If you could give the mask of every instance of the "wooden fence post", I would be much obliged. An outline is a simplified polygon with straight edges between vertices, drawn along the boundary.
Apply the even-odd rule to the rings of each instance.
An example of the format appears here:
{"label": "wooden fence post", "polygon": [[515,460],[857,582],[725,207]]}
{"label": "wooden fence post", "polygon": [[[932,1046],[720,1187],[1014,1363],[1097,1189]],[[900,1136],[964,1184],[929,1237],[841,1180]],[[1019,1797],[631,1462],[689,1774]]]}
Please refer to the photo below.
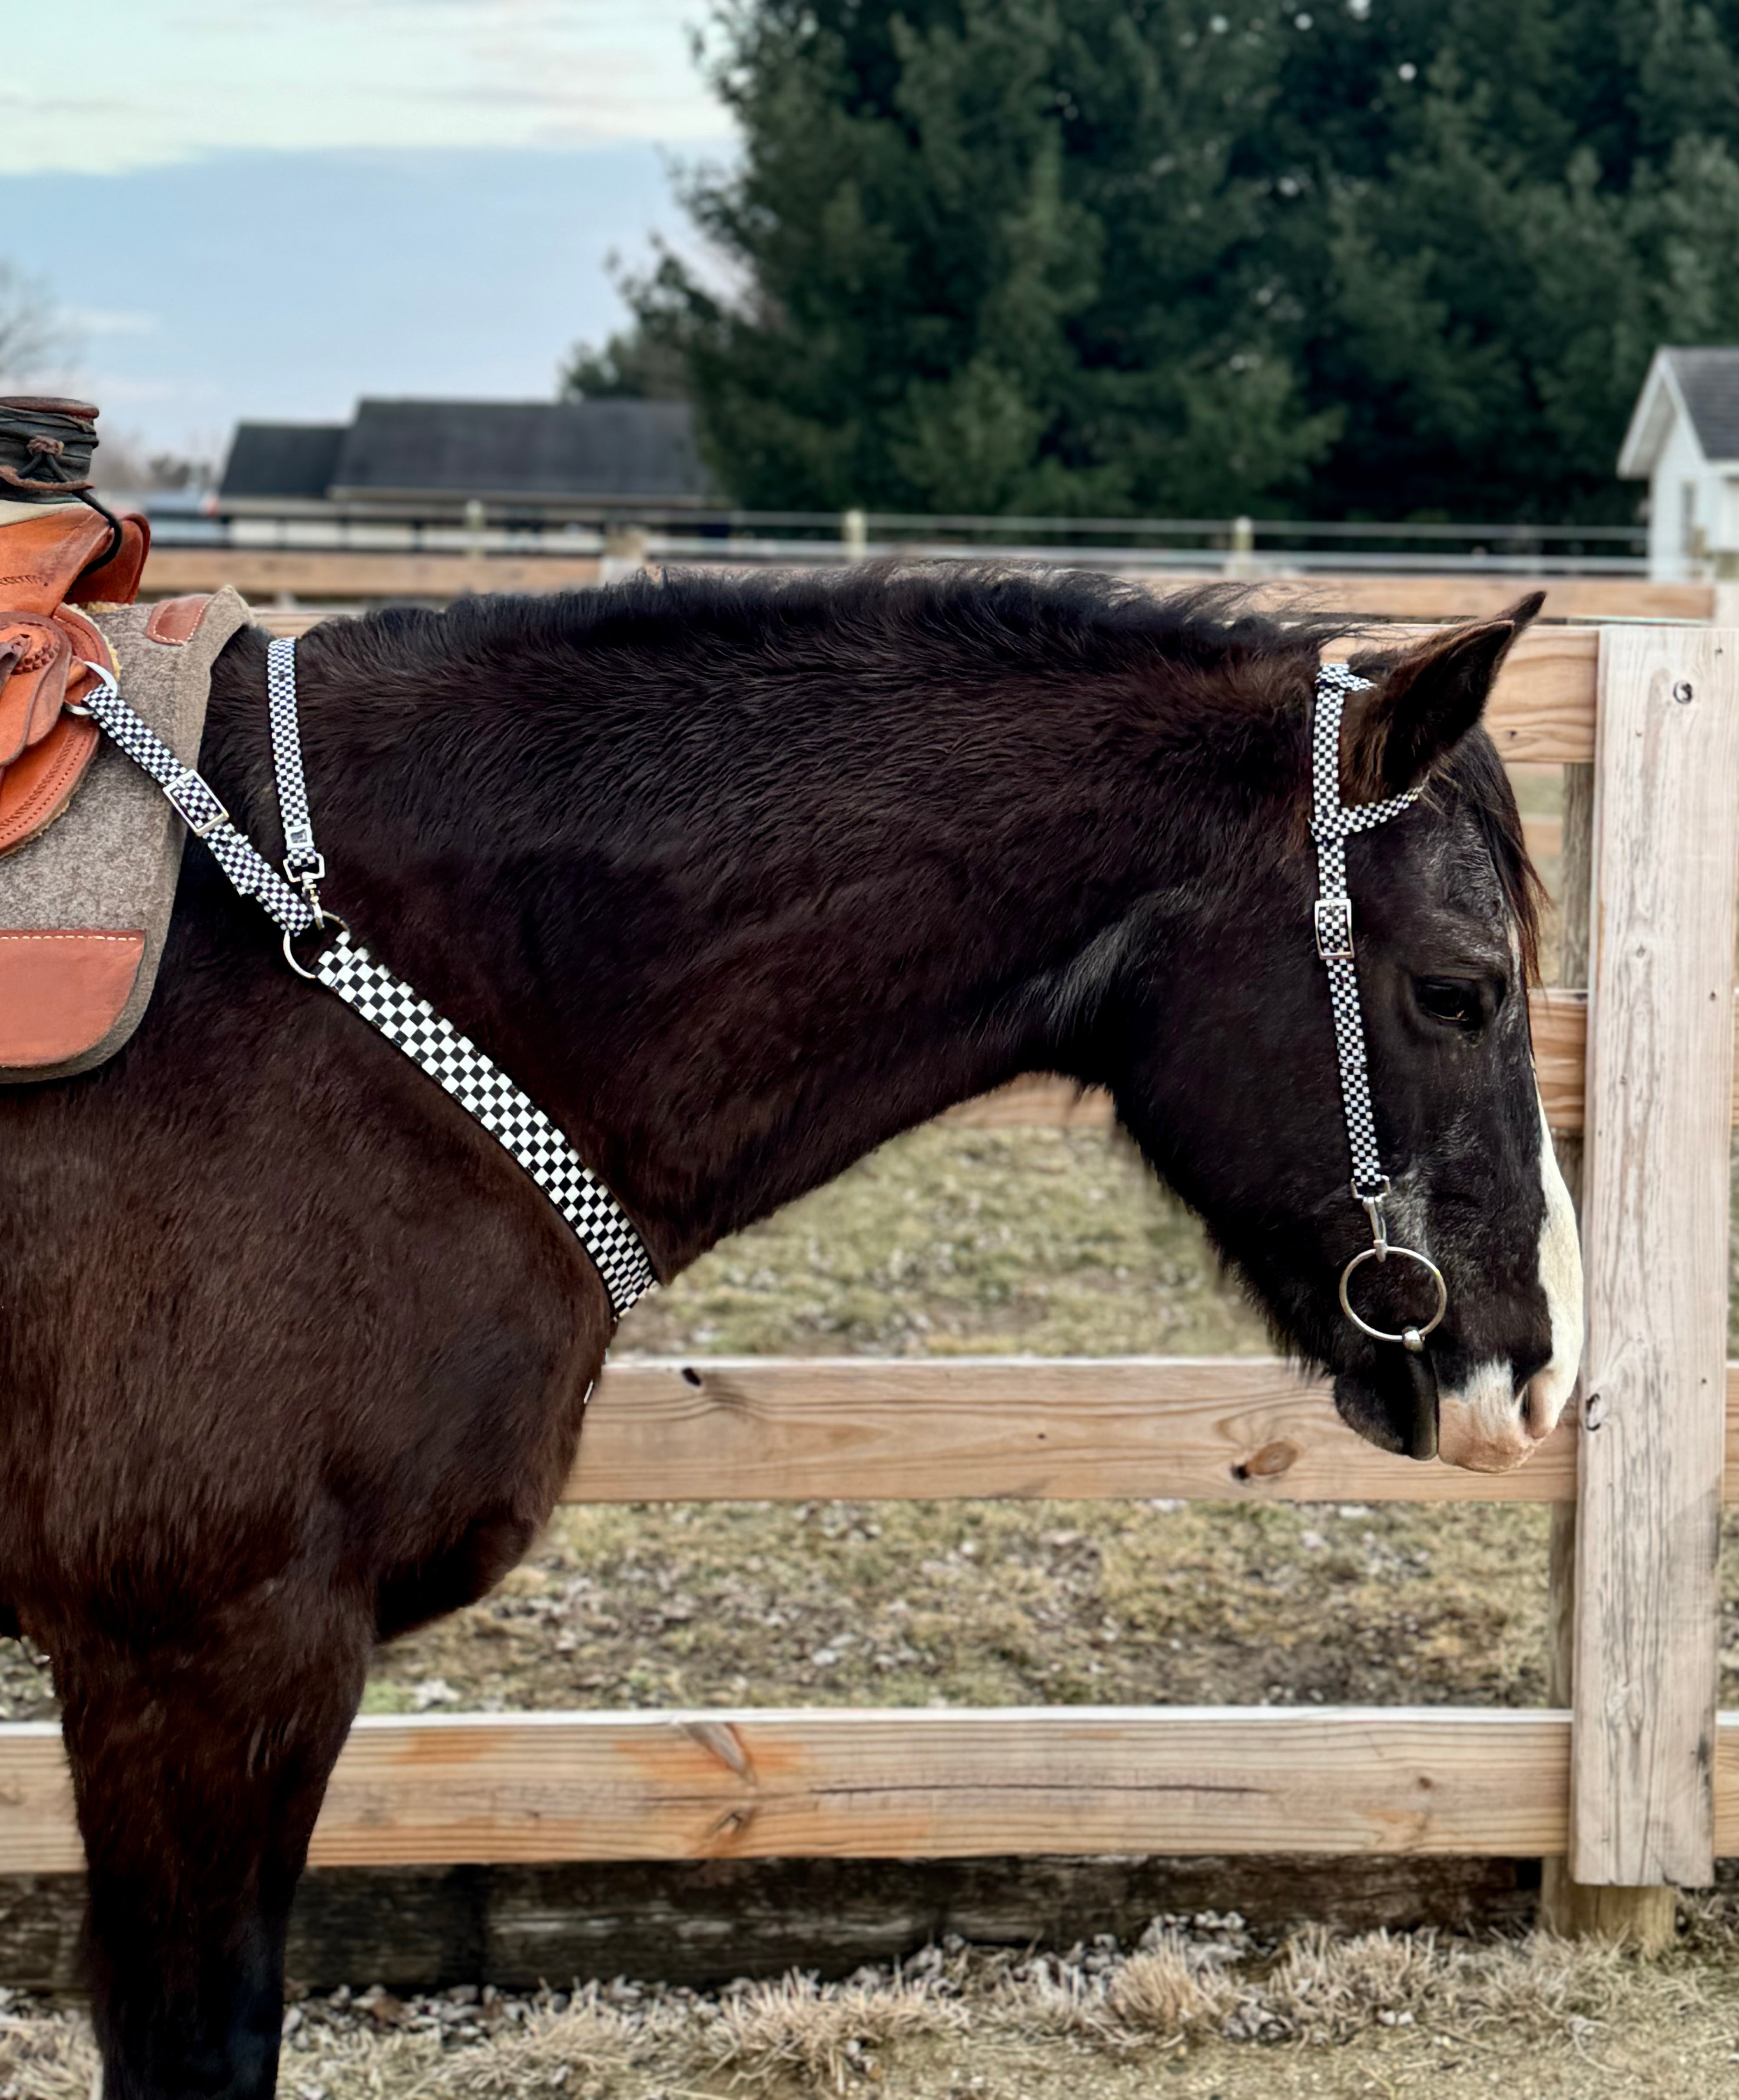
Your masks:
{"label": "wooden fence post", "polygon": [[1739,880],[1739,634],[1730,630],[1607,628],[1601,635],[1595,796],[1592,955],[1585,1146],[1584,1254],[1590,1309],[1577,1525],[1569,1877],[1577,1883],[1634,1890],[1707,1882],[1713,1876],[1712,1770],[1719,1621],[1717,1557],[1724,1462],[1735,893]]}
{"label": "wooden fence post", "polygon": [[[1543,1861],[1538,1921],[1543,1929],[1564,1937],[1622,1940],[1646,1952],[1660,1951],[1671,1943],[1675,1922],[1675,1890],[1670,1886],[1631,1888],[1588,1886],[1573,1878],[1567,1858],[1556,1855]],[[1594,768],[1591,762],[1565,765],[1560,881],[1561,929],[1558,977],[1560,989],[1586,989],[1588,982],[1593,841]],[[1573,1703],[1577,1509],[1572,1500],[1551,1507],[1546,1670],[1547,1706],[1567,1710]],[[1581,1127],[1555,1136],[1559,1162],[1580,1216],[1583,1194],[1583,1140]]]}

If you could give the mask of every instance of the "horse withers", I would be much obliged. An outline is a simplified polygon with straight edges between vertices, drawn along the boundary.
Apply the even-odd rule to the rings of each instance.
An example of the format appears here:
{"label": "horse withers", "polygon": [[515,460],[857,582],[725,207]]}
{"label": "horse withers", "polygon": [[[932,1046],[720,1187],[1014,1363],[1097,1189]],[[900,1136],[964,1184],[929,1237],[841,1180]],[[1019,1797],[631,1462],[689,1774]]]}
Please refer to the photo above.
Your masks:
{"label": "horse withers", "polygon": [[[1489,1467],[1514,1462],[1551,1427],[1573,1379],[1580,1325],[1575,1245],[1534,1088],[1525,1003],[1535,897],[1513,799],[1478,717],[1505,648],[1533,611],[1361,660],[1329,757],[1340,805],[1417,796],[1344,843],[1351,921],[1322,943],[1311,736],[1325,627],[1277,623],[1212,592],[1167,602],[1089,578],[920,571],[753,581],[681,578],[550,599],[485,599],[318,627],[298,650],[307,778],[334,911],[550,1115],[627,1211],[662,1276],[951,1104],[1035,1070],[1105,1086],[1154,1167],[1195,1207],[1292,1354],[1331,1372],[1345,1418],[1384,1448]],[[92,1981],[109,2096],[269,2092],[276,2071],[285,1924],[315,1819],[377,1642],[476,1599],[523,1555],[558,1498],[613,1322],[601,1280],[542,1192],[462,1109],[345,1006],[287,969],[272,932],[191,845],[157,991],[139,1033],[99,1071],[0,1094],[1,1598],[52,1660],[90,1869]],[[247,630],[218,660],[201,764],[241,830],[278,854],[262,635]],[[1357,1202],[1328,959],[1348,945],[1383,1204]],[[1339,1299],[1348,1264],[1373,1247],[1372,1215],[1443,1284],[1410,1262],[1366,1260]]]}

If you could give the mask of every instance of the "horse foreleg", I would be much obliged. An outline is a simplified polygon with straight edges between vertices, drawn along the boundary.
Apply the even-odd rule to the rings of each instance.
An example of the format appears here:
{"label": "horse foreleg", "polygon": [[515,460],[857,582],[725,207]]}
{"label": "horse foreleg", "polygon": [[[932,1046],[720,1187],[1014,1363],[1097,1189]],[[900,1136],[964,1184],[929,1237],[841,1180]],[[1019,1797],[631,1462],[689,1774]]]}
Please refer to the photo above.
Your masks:
{"label": "horse foreleg", "polygon": [[327,1599],[298,1599],[299,1613],[281,1593],[144,1648],[62,1635],[55,1645],[66,1738],[90,1873],[89,1952],[95,2027],[104,2065],[104,2100],[159,2100],[159,2096],[267,2096],[275,2087],[282,2014],[284,1940],[289,1909],[325,1785],[360,1696],[371,1630],[360,1613],[352,1621]]}

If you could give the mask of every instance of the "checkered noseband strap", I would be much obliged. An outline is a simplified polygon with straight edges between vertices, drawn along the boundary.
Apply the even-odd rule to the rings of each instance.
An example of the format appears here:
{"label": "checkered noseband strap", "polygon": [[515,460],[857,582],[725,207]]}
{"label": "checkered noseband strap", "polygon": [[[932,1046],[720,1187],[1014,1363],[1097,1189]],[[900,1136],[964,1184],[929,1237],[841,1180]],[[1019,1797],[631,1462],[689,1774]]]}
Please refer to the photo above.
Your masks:
{"label": "checkered noseband strap", "polygon": [[[1419,798],[1419,788],[1378,802],[1346,807],[1340,800],[1340,724],[1347,696],[1370,686],[1344,664],[1331,663],[1318,668],[1312,723],[1313,807],[1310,828],[1317,849],[1318,892],[1314,907],[1315,945],[1326,969],[1352,1170],[1351,1192],[1369,1216],[1374,1244],[1354,1256],[1340,1277],[1340,1300],[1349,1320],[1374,1339],[1396,1341],[1416,1353],[1447,1310],[1446,1287],[1437,1266],[1423,1255],[1389,1242],[1384,1207],[1391,1185],[1382,1170],[1375,1126],[1366,1043],[1356,971],[1353,906],[1347,884],[1346,840],[1401,814]],[[1394,1333],[1370,1326],[1353,1309],[1348,1288],[1355,1271],[1370,1260],[1385,1264],[1392,1254],[1422,1268],[1435,1282],[1437,1308],[1428,1322]]]}
{"label": "checkered noseband strap", "polygon": [[[607,1188],[584,1165],[558,1128],[486,1055],[351,938],[340,920],[321,910],[317,885],[325,868],[314,843],[302,768],[296,703],[294,640],[277,639],[268,648],[268,696],[273,757],[286,844],[284,879],[236,827],[219,800],[198,773],[182,764],[121,698],[113,679],[98,666],[99,689],[82,708],[160,787],[241,895],[256,900],[284,934],[285,956],[301,973],[323,983],[420,1067],[491,1134],[539,1185],[580,1242],[602,1277],[618,1320],[656,1282],[651,1260],[635,1229]],[[297,960],[292,942],[315,927],[335,929],[309,969]]]}

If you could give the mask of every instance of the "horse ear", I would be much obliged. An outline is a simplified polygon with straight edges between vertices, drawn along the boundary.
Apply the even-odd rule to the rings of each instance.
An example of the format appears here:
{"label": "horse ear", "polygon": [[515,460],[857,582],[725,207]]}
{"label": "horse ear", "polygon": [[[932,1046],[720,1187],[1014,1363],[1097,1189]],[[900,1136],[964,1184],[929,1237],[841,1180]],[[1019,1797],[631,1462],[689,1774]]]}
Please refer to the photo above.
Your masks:
{"label": "horse ear", "polygon": [[1381,681],[1355,713],[1348,707],[1343,744],[1344,790],[1349,802],[1381,799],[1411,788],[1476,726],[1483,712],[1495,674],[1516,634],[1534,619],[1544,601],[1543,592],[1523,598],[1497,620],[1449,630],[1403,655],[1366,673]]}

